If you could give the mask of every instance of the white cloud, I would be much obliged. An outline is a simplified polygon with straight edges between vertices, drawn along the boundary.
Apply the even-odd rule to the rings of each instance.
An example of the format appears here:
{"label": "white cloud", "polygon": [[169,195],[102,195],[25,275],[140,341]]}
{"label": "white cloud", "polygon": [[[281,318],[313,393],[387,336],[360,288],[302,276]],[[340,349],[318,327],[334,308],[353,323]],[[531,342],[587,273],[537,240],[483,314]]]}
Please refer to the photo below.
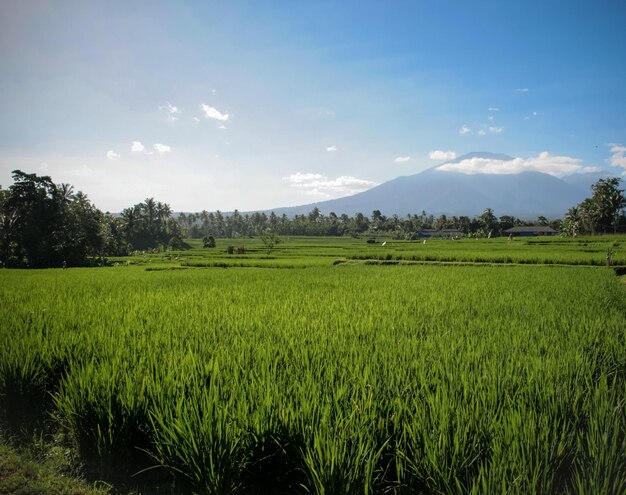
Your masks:
{"label": "white cloud", "polygon": [[45,171],[46,170],[49,168],[49,164],[46,162],[42,162],[40,165],[40,169]]}
{"label": "white cloud", "polygon": [[612,166],[619,167],[626,169],[626,146],[619,144],[613,143],[609,145],[611,146],[611,151],[612,155],[610,159],[610,163]]}
{"label": "white cloud", "polygon": [[179,114],[181,110],[177,107],[168,102],[165,103],[167,104],[163,106],[159,106],[159,109],[171,114]]}
{"label": "white cloud", "polygon": [[487,118],[488,121],[491,122],[494,120],[494,115],[488,115]]}
{"label": "white cloud", "polygon": [[396,163],[403,163],[407,162],[412,158],[409,156],[399,156],[394,159],[395,164]]}
{"label": "white cloud", "polygon": [[197,117],[193,117],[193,120],[196,122],[200,122],[200,119]]}
{"label": "white cloud", "polygon": [[433,160],[451,160],[456,158],[456,152],[454,151],[433,150],[429,152],[429,158]]}
{"label": "white cloud", "polygon": [[216,108],[203,103],[200,107],[206,118],[221,121],[227,121],[229,118],[229,114],[224,114],[217,110]]}
{"label": "white cloud", "polygon": [[219,124],[218,129],[223,130],[229,129],[224,125],[220,125]]}
{"label": "white cloud", "polygon": [[112,150],[108,150],[106,154],[106,157],[110,160],[116,160],[120,158],[120,155]]}
{"label": "white cloud", "polygon": [[471,132],[471,130],[468,126],[464,125],[460,128],[459,133],[460,135],[464,135],[470,132]]}
{"label": "white cloud", "polygon": [[179,108],[175,106],[168,102],[166,102],[166,104],[162,106],[158,106],[159,110],[164,111],[167,116],[167,120],[172,121],[170,122],[175,122],[178,120],[178,116],[181,112]]}
{"label": "white cloud", "polygon": [[497,133],[495,134],[501,133],[504,129],[505,128],[499,127],[489,126],[488,128],[491,133]]}
{"label": "white cloud", "polygon": [[446,172],[458,172],[466,174],[494,174],[505,175],[516,174],[527,171],[535,171],[557,176],[585,172],[594,172],[598,171],[598,167],[586,167],[581,164],[582,160],[567,156],[556,156],[544,151],[537,156],[526,159],[522,158],[514,158],[510,160],[498,160],[487,158],[476,157],[467,159],[457,163],[445,164],[436,169]]}
{"label": "white cloud", "polygon": [[342,176],[332,179],[324,175],[315,173],[303,173],[299,172],[283,178],[284,181],[288,182],[291,187],[299,189],[306,194],[320,196],[325,198],[347,196],[355,194],[369,189],[378,184],[374,182],[350,176]]}
{"label": "white cloud", "polygon": [[489,107],[488,110],[490,112],[495,112],[499,111],[499,108],[497,107]]}
{"label": "white cloud", "polygon": [[326,151],[329,152],[334,152],[338,149],[336,145],[332,145],[327,147],[326,146]]}
{"label": "white cloud", "polygon": [[153,145],[153,149],[158,153],[162,155],[171,151],[171,147],[167,145],[157,143]]}
{"label": "white cloud", "polygon": [[478,132],[479,135],[481,136],[485,136],[486,134],[486,130],[484,129],[480,129]]}
{"label": "white cloud", "polygon": [[145,151],[145,147],[141,142],[137,141],[133,141],[131,147],[131,152],[141,152]]}
{"label": "white cloud", "polygon": [[527,88],[518,88],[515,90],[516,92],[525,93],[529,92],[529,89]]}

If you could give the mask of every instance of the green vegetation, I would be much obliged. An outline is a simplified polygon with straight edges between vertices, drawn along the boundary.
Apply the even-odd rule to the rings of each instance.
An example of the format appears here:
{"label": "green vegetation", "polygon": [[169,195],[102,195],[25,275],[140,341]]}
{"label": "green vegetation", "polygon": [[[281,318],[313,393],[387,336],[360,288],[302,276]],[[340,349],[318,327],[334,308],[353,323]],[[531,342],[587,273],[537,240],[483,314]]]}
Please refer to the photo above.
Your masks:
{"label": "green vegetation", "polygon": [[111,492],[109,490],[94,488],[76,476],[79,474],[72,471],[72,463],[67,459],[69,451],[57,447],[46,449],[45,454],[34,457],[30,452],[19,451],[6,444],[0,443],[0,495],[104,495]]}
{"label": "green vegetation", "polygon": [[[626,232],[626,220],[623,209],[626,204],[619,178],[599,180],[592,188],[593,195],[569,211],[564,221],[540,217],[534,223],[507,216],[497,217],[489,207],[476,218],[441,215],[437,218],[427,213],[385,216],[378,210],[374,210],[370,218],[359,212],[352,217],[331,213],[325,217],[317,207],[307,215],[297,215],[293,218],[258,212],[242,215],[237,210],[226,216],[220,212],[182,213],[175,218],[170,207],[151,198],[122,211],[121,217],[102,213],[80,192],[74,194],[72,187],[66,184],[54,184],[50,177],[25,174],[17,170],[13,172],[15,183],[6,190],[0,189],[0,266],[37,268],[69,266],[106,265],[108,257],[129,255],[139,251],[155,254],[165,251],[181,251],[189,247],[182,237],[201,239],[205,248],[216,248],[216,238],[229,238],[241,243],[260,236],[268,256],[272,254],[283,236],[366,236],[373,238],[380,236],[398,241],[420,238],[426,229],[445,230],[436,234],[457,239],[498,237],[511,227],[536,223],[545,227],[551,226],[565,236],[575,237],[580,234]],[[228,254],[245,254],[241,248],[232,244]],[[447,260],[439,257],[419,257],[410,260]],[[483,256],[475,260],[470,256],[470,261],[491,261]],[[536,262],[546,262],[551,258],[542,258]],[[509,262],[520,259],[512,257]]]}
{"label": "green vegetation", "polygon": [[[274,246],[269,256],[264,241],[258,238],[218,239],[215,249],[203,249],[201,240],[188,240],[191,249],[162,253],[138,252],[131,256],[109,258],[113,263],[143,266],[148,269],[220,267],[299,268],[354,262],[387,261],[402,263],[495,263],[550,264],[605,266],[607,261],[607,251],[612,250],[611,264],[617,266],[626,265],[626,238],[615,236],[578,237],[574,238],[550,237],[474,239],[448,240],[419,240],[413,241],[395,240],[387,236],[378,236],[372,244],[368,243],[369,237],[357,238],[323,238],[290,236],[280,238],[280,243]],[[240,254],[235,253],[242,248],[245,252]],[[228,246],[232,247],[232,253],[228,254]]]}
{"label": "green vegetation", "polygon": [[[626,490],[626,291],[613,270],[605,267],[608,248],[614,265],[626,265],[624,237],[567,238],[398,241],[380,238],[372,245],[364,239],[281,238],[270,254],[262,239],[217,239],[216,248],[204,248],[202,240],[190,241],[191,250],[115,258],[116,267],[61,270],[0,270],[0,412],[6,432],[54,431],[83,463],[87,478],[105,480],[122,489],[166,493],[439,494],[622,493]],[[243,247],[242,254],[227,254],[227,246]],[[371,266],[366,263],[391,263],[398,266]]]}
{"label": "green vegetation", "polygon": [[50,177],[24,173],[17,170],[13,172],[14,184],[7,190],[0,189],[0,267],[38,268],[94,265],[97,259],[98,264],[105,264],[104,257],[111,255],[125,255],[136,249],[144,250],[149,249],[158,251],[165,248],[181,249],[187,246],[182,240],[179,224],[173,219],[170,207],[149,197],[145,202],[123,210],[121,218],[103,213],[94,206],[82,192],[74,193],[72,185],[53,183]]}
{"label": "green vegetation", "polygon": [[623,189],[619,189],[621,179],[617,178],[599,179],[592,187],[593,195],[568,211],[562,227],[564,233],[574,236],[580,233],[598,233],[617,232],[624,220],[624,214],[623,210],[626,206],[626,199]]}

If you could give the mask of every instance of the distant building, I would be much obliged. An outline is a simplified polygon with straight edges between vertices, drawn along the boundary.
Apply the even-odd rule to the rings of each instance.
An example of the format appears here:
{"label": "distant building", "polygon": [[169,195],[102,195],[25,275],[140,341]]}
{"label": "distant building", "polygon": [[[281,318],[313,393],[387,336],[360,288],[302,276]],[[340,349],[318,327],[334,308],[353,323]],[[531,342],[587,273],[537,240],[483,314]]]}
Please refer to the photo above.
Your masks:
{"label": "distant building", "polygon": [[548,226],[521,226],[507,229],[503,233],[506,235],[525,237],[536,236],[553,236],[558,234],[558,232],[552,228]]}

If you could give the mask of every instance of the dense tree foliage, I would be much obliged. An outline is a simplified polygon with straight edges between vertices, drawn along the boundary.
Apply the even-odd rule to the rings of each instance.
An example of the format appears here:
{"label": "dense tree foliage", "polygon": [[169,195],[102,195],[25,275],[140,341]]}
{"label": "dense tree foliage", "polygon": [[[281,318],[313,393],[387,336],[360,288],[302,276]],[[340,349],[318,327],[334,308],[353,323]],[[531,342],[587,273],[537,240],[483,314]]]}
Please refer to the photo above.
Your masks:
{"label": "dense tree foliage", "polygon": [[55,185],[49,177],[13,171],[14,184],[7,190],[3,191],[0,201],[0,260],[8,266],[42,267],[81,264],[85,262],[88,256],[98,256],[102,254],[103,240],[101,233],[102,213],[94,207],[85,195],[79,192],[74,194],[71,186],[63,184]]}
{"label": "dense tree foliage", "polygon": [[144,202],[135,205],[122,211],[122,218],[124,222],[125,232],[126,238],[133,248],[141,250],[153,248],[160,246],[166,246],[179,247],[182,241],[180,228],[178,224],[172,217],[172,211],[168,204],[157,202],[152,198],[148,198]]}
{"label": "dense tree foliage", "polygon": [[172,212],[168,205],[149,199],[124,211],[121,218],[106,214],[97,209],[81,191],[74,193],[72,186],[65,184],[55,184],[50,177],[25,173],[16,169],[13,173],[14,184],[6,190],[0,189],[0,263],[5,266],[38,268],[43,267],[79,266],[109,255],[123,255],[134,249],[158,248],[168,246],[183,247],[180,225],[172,217]]}
{"label": "dense tree foliage", "polygon": [[626,219],[624,215],[624,209],[626,205],[626,198],[624,194],[624,190],[619,187],[621,182],[620,178],[599,179],[592,187],[592,196],[584,200],[576,206],[569,209],[565,216],[562,230],[564,234],[574,236],[578,234],[613,233],[626,231]]}
{"label": "dense tree foliage", "polygon": [[[397,215],[385,216],[378,210],[374,210],[369,217],[360,212],[351,217],[346,214],[337,215],[334,211],[325,216],[318,208],[314,208],[307,214],[298,214],[291,218],[284,214],[280,217],[273,212],[268,214],[261,212],[242,214],[235,210],[232,214],[223,214],[219,212],[181,213],[177,218],[182,230],[184,237],[203,238],[210,236],[225,238],[260,236],[267,232],[284,235],[342,236],[347,235],[389,235],[399,238],[409,238],[424,229],[454,229],[465,235],[484,237],[501,235],[502,231],[517,225],[533,225],[538,222],[527,222],[511,216],[503,216],[498,219],[493,211],[488,208],[478,217],[441,215],[437,217],[423,212],[402,217]],[[548,222],[546,223],[556,229],[560,229],[560,221]]]}

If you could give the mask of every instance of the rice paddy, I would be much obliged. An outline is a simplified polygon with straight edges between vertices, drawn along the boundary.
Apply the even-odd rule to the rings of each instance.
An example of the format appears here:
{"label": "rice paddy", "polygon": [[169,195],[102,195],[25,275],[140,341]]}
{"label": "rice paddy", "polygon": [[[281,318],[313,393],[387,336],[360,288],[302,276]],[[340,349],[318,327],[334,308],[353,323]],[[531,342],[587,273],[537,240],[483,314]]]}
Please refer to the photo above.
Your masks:
{"label": "rice paddy", "polygon": [[[126,478],[160,493],[435,494],[622,493],[626,492],[626,290],[613,269],[605,267],[608,249],[614,265],[626,264],[623,237],[577,239],[501,239],[450,241],[393,241],[368,245],[361,239],[287,239],[269,254],[257,239],[218,240],[217,248],[155,254],[141,253],[115,261],[119,266],[89,269],[0,271],[0,407],[5,429],[52,428],[62,433],[95,479]],[[227,245],[245,246],[245,253],[226,255]]]}

